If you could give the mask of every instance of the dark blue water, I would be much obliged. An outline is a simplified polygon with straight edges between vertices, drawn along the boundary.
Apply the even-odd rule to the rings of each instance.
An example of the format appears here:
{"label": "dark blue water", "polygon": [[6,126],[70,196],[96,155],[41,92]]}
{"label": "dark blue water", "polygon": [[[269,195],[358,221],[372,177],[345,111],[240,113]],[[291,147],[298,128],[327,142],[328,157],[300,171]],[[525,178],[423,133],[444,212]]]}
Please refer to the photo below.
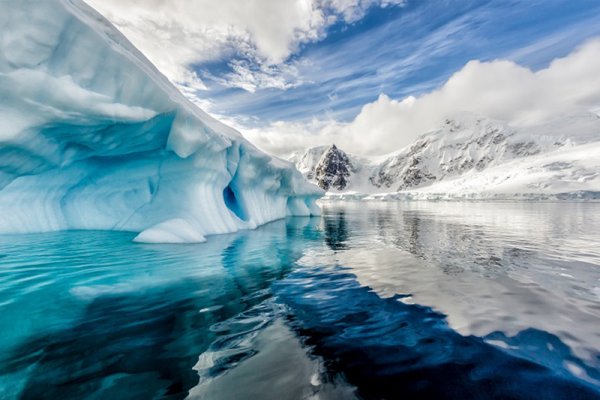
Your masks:
{"label": "dark blue water", "polygon": [[147,245],[132,243],[133,234],[113,232],[72,232],[0,237],[0,398],[122,399],[183,398],[232,399],[337,399],[354,398],[377,399],[600,399],[600,204],[566,203],[405,203],[371,204],[325,204],[323,218],[292,218],[239,234],[212,237],[202,245]]}

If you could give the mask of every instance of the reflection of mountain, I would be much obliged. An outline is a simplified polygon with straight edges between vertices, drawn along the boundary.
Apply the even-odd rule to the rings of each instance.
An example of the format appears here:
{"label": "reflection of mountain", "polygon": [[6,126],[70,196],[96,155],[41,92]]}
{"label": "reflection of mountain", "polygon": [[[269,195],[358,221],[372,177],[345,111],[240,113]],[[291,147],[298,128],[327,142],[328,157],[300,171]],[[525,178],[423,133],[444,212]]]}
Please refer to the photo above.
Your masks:
{"label": "reflection of mountain", "polygon": [[[590,385],[574,376],[560,360],[566,360],[575,368],[583,371],[595,380],[600,379],[600,374],[573,355],[569,348],[557,337],[546,332],[529,329],[512,338],[494,336],[499,342],[503,339],[515,347],[509,352],[487,343],[484,339],[473,336],[462,336],[448,327],[443,315],[423,306],[403,303],[400,295],[383,300],[368,287],[361,286],[352,274],[342,268],[307,268],[295,271],[276,285],[276,293],[295,315],[293,325],[318,356],[324,358],[330,374],[343,374],[357,389],[359,396],[366,399],[541,399],[599,399],[600,393]],[[520,347],[537,349],[534,358],[523,357]]]}
{"label": "reflection of mountain", "polygon": [[344,211],[341,211],[334,214],[330,215],[323,219],[324,233],[324,239],[326,244],[333,250],[342,250],[348,247],[346,243],[349,237],[349,233]]}
{"label": "reflection of mountain", "polygon": [[595,322],[599,316],[597,305],[598,263],[600,252],[588,244],[597,242],[600,223],[599,205],[592,203],[471,203],[435,202],[366,203],[353,202],[341,205],[329,204],[324,206],[324,219],[343,209],[350,236],[348,248],[335,254],[329,263],[350,268],[361,284],[370,288],[383,298],[403,293],[412,294],[408,301],[429,306],[446,315],[450,326],[463,335],[485,336],[498,330],[509,336],[531,328],[558,336],[577,355],[599,369],[600,363],[596,356],[600,343]]}
{"label": "reflection of mountain", "polygon": [[[381,241],[408,252],[439,267],[447,273],[456,273],[467,269],[484,272],[493,272],[498,269],[507,272],[514,269],[532,263],[535,254],[528,250],[519,246],[518,240],[502,247],[496,238],[490,237],[485,225],[465,223],[456,215],[470,212],[463,205],[431,203],[431,206],[423,206],[425,212],[416,212],[412,207],[404,210],[382,208],[377,210],[376,214],[380,216],[376,221],[377,229],[375,233]],[[454,218],[440,219],[438,214],[432,213],[436,208],[455,214]],[[473,205],[474,209],[478,207],[485,209],[485,205]],[[493,205],[491,205],[489,211],[493,211]],[[519,210],[512,210],[513,214]],[[448,254],[455,254],[450,258]],[[508,230],[509,226],[503,228]],[[540,231],[538,235],[544,233]]]}

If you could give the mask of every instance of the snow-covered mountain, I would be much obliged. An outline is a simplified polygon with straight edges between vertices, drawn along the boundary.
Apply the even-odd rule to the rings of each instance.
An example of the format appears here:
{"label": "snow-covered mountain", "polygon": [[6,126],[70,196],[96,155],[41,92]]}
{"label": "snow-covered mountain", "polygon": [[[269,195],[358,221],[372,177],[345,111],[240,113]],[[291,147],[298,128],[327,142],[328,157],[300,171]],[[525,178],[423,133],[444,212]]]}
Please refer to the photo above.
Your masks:
{"label": "snow-covered mountain", "polygon": [[355,191],[360,190],[367,192],[371,189],[371,185],[368,180],[373,168],[372,163],[369,159],[356,156],[345,152],[334,144],[310,148],[303,152],[294,152],[286,158],[297,166],[297,168],[307,180],[314,183],[323,189],[332,192],[345,192],[349,190]]}
{"label": "snow-covered mountain", "polygon": [[349,184],[348,179],[352,173],[356,173],[356,169],[354,165],[358,164],[356,161],[352,162],[347,154],[339,149],[334,144],[330,146],[321,146],[309,149],[306,153],[295,153],[290,157],[290,161],[294,162],[297,167],[305,176],[308,180],[312,180],[320,187],[325,190],[344,190]]}
{"label": "snow-covered mountain", "polygon": [[0,233],[31,232],[71,229],[109,229],[139,232],[136,240],[154,242],[179,242],[202,241],[205,235],[250,228],[290,214],[308,215],[320,212],[314,201],[323,193],[315,186],[307,183],[291,164],[264,154],[246,140],[236,131],[220,123],[193,105],[108,21],[80,0],[19,0],[5,7],[0,15],[0,205]]}
{"label": "snow-covered mountain", "polygon": [[[517,129],[498,121],[467,113],[446,120],[440,128],[422,135],[411,145],[378,160],[362,159],[345,153],[335,146],[325,146],[309,149],[304,154],[295,153],[290,158],[305,176],[329,192],[329,197],[379,197],[438,198],[442,197],[495,198],[566,196],[600,196],[600,118],[594,113],[584,113],[560,118],[543,125]],[[320,166],[335,164],[337,168],[330,168],[327,179],[323,180]],[[326,185],[341,180],[344,185]]]}

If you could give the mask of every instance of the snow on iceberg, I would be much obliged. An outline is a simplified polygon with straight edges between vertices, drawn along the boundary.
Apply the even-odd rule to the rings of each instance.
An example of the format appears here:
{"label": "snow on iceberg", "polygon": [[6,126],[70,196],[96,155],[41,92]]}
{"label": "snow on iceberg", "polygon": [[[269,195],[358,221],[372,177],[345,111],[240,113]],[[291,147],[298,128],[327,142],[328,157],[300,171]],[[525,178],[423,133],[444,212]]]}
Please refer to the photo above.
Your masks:
{"label": "snow on iceberg", "polygon": [[315,201],[322,193],[317,187],[306,182],[292,164],[263,154],[235,131],[212,118],[184,98],[153,65],[104,18],[80,0],[20,0],[4,7],[0,15],[1,34],[0,47],[0,233],[36,232],[72,229],[102,229],[140,232],[135,240],[151,242],[201,242],[205,235],[223,233],[249,228],[289,215],[319,214]]}

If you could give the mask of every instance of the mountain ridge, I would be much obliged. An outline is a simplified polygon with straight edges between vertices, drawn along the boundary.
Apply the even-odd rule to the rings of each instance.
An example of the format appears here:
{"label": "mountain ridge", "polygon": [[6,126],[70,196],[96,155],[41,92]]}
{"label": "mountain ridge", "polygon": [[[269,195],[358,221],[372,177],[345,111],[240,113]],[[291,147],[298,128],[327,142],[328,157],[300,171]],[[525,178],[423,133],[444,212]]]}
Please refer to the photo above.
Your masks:
{"label": "mountain ridge", "polygon": [[[472,113],[461,113],[445,120],[441,127],[421,135],[410,145],[374,160],[346,153],[336,145],[312,147],[303,153],[297,152],[288,157],[308,180],[328,191],[328,198],[387,194],[396,193],[412,193],[420,198],[430,195],[464,198],[467,194],[472,198],[503,195],[548,195],[573,192],[600,192],[600,147],[595,145],[600,143],[600,117],[593,113],[582,113],[559,117],[540,125],[516,128],[503,122]],[[326,179],[317,166],[335,163],[338,171],[348,171],[338,185],[331,186],[323,183],[323,179],[330,182],[341,177],[329,175]],[[336,151],[336,161],[328,158],[333,146]]]}

